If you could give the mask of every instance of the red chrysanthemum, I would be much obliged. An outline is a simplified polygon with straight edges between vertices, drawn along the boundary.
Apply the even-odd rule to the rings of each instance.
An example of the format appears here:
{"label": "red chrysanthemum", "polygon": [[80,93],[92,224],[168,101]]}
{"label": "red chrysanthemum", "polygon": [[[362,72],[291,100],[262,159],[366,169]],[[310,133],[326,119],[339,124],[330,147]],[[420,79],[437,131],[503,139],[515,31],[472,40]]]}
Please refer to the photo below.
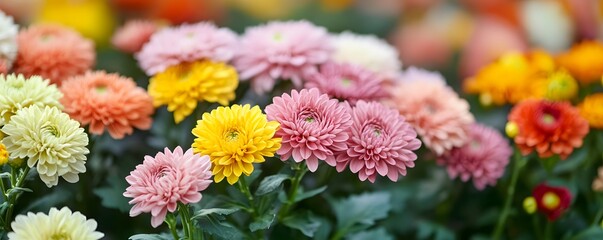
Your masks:
{"label": "red chrysanthemum", "polygon": [[546,215],[549,221],[554,221],[559,218],[564,211],[569,208],[569,206],[572,200],[572,196],[570,192],[567,188],[561,187],[555,187],[549,186],[545,184],[540,184],[534,189],[532,194],[536,201],[538,211]]}

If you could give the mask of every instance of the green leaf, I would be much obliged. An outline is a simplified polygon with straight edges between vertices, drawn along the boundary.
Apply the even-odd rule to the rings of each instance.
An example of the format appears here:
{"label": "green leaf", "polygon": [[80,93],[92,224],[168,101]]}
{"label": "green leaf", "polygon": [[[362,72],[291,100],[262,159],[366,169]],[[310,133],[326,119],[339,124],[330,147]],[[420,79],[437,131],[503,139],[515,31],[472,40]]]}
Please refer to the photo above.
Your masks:
{"label": "green leaf", "polygon": [[129,236],[129,240],[168,240],[173,239],[170,235],[169,237],[164,234],[137,234],[130,237]]}
{"label": "green leaf", "polygon": [[317,231],[314,234],[314,240],[326,240],[328,239],[332,229],[333,225],[328,219],[316,216],[315,215],[314,219],[320,223],[319,229],[318,227]]}
{"label": "green leaf", "polygon": [[309,237],[313,237],[315,232],[318,230],[321,224],[319,219],[315,218],[311,212],[301,212],[303,213],[298,213],[289,216],[283,219],[282,221],[284,225],[294,229],[300,230],[304,235]]}
{"label": "green leaf", "polygon": [[193,219],[198,218],[212,214],[223,215],[229,215],[236,212],[240,210],[241,208],[234,206],[236,207],[230,208],[214,208],[204,209],[197,211],[196,215],[192,217]]}
{"label": "green leaf", "polygon": [[101,204],[105,207],[113,209],[117,209],[123,212],[127,212],[131,209],[127,198],[122,195],[127,187],[127,183],[125,178],[114,176],[109,176],[107,180],[108,186],[99,188],[93,190],[94,194],[98,196],[102,200]]}
{"label": "green leaf", "polygon": [[541,163],[547,172],[550,174],[552,173],[557,163],[560,159],[561,158],[557,155],[555,155],[553,156],[548,158],[540,159]]}
{"label": "green leaf", "polygon": [[73,194],[69,191],[53,191],[47,194],[46,194],[32,202],[23,209],[22,212],[33,212],[46,211],[54,206],[66,205],[64,203],[73,198]]}
{"label": "green leaf", "polygon": [[352,235],[346,238],[348,240],[394,240],[395,238],[391,235],[383,228],[377,228],[372,230],[360,232]]}
{"label": "green leaf", "polygon": [[346,233],[352,229],[359,230],[365,229],[373,225],[376,221],[387,217],[388,213],[391,209],[390,199],[391,197],[388,192],[376,192],[372,193],[367,193],[356,195],[344,199],[329,201],[335,213],[337,221],[337,230]]}
{"label": "green leaf", "polygon": [[324,186],[313,190],[307,191],[302,191],[302,192],[297,194],[294,201],[297,202],[310,198],[323,192],[327,189],[327,186]]}
{"label": "green leaf", "polygon": [[270,227],[276,216],[276,213],[272,212],[273,211],[268,211],[261,216],[256,220],[249,224],[249,229],[253,232],[257,231],[258,230],[267,229]]}
{"label": "green leaf", "polygon": [[259,186],[255,194],[258,196],[264,195],[270,193],[274,191],[281,186],[281,185],[285,180],[289,179],[289,176],[285,174],[275,174],[277,175],[272,175],[265,178],[261,181]]}
{"label": "green leaf", "polygon": [[447,240],[451,240],[455,239],[455,237],[453,233],[449,230],[443,226],[436,223],[431,222],[427,221],[422,221],[417,224],[419,225],[418,226],[417,239],[424,239]]}
{"label": "green leaf", "polygon": [[205,233],[209,234],[218,239],[244,239],[244,234],[237,228],[229,223],[216,221],[208,217],[206,217],[201,220],[196,222],[200,229]]}
{"label": "green leaf", "polygon": [[579,233],[571,239],[574,240],[586,240],[599,239],[603,239],[603,229],[599,226],[593,226]]}
{"label": "green leaf", "polygon": [[553,172],[556,174],[560,174],[563,173],[570,172],[578,168],[585,160],[589,158],[589,156],[590,146],[586,145],[582,147],[577,149],[565,160],[558,163]]}

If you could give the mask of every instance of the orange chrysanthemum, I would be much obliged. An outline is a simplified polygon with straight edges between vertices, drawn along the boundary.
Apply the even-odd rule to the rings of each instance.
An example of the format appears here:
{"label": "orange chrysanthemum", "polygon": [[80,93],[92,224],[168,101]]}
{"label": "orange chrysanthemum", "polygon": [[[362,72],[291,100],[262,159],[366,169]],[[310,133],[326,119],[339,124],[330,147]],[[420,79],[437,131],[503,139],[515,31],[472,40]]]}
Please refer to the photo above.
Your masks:
{"label": "orange chrysanthemum", "polygon": [[598,93],[587,96],[583,101],[578,107],[580,110],[580,114],[586,119],[587,119],[591,127],[601,129],[603,129],[603,93]]}
{"label": "orange chrysanthemum", "polygon": [[588,84],[596,82],[600,80],[603,73],[603,43],[595,41],[586,41],[579,44],[575,45],[568,51],[558,56],[557,61],[560,66],[566,69],[582,84]]}
{"label": "orange chrysanthemum", "polygon": [[114,139],[120,139],[132,133],[134,128],[145,130],[150,128],[152,123],[151,115],[153,114],[154,110],[152,99],[143,88],[137,87],[135,83],[132,79],[120,76],[116,74],[108,74],[102,71],[98,71],[75,77],[65,80],[60,89],[64,95],[60,102],[65,106],[64,112],[68,113],[72,118],[78,121],[83,125],[89,125],[89,132],[99,135],[103,133],[106,129]]}
{"label": "orange chrysanthemum", "polygon": [[17,38],[19,47],[17,57],[13,67],[13,71],[27,76],[38,75],[46,79],[50,79],[51,83],[59,84],[67,78],[85,73],[88,70],[93,66],[95,59],[95,55],[93,42],[84,38],[76,32],[68,28],[57,25],[44,25],[35,25],[27,29],[20,32]]}
{"label": "orange chrysanthemum", "polygon": [[567,158],[572,152],[574,148],[580,147],[583,143],[583,139],[589,131],[588,122],[582,117],[577,109],[567,102],[552,102],[544,100],[526,100],[516,105],[511,111],[508,118],[510,122],[516,123],[520,131],[514,139],[522,154],[527,155],[536,150],[540,158],[545,158],[558,155],[563,159]]}

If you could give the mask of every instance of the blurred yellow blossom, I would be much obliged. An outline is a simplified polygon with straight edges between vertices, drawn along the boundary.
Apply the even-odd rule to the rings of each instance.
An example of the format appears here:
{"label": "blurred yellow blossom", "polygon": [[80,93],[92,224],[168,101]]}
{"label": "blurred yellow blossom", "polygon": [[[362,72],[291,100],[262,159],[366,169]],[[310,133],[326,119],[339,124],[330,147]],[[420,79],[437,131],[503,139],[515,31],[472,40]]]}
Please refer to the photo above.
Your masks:
{"label": "blurred yellow blossom", "polygon": [[582,84],[589,84],[600,80],[603,73],[603,44],[596,41],[586,41],[579,44],[575,45],[568,51],[558,56],[557,61],[561,68],[565,68]]}
{"label": "blurred yellow blossom", "polygon": [[562,70],[553,73],[548,77],[546,82],[543,87],[544,94],[544,98],[556,101],[569,100],[577,96],[578,90],[578,86],[577,81],[567,72]]}
{"label": "blurred yellow blossom", "polygon": [[529,214],[533,214],[537,209],[537,205],[536,201],[534,197],[528,197],[524,199],[523,204],[524,210]]}
{"label": "blurred yellow blossom", "polygon": [[603,93],[596,93],[585,97],[582,103],[580,103],[578,107],[582,116],[588,121],[591,127],[596,128],[603,129]]}

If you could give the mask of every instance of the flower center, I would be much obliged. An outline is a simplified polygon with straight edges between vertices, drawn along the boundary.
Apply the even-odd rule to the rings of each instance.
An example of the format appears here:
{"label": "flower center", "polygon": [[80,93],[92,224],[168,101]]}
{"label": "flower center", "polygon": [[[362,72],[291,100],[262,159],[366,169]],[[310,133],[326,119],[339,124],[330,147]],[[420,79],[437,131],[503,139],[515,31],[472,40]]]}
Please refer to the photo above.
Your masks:
{"label": "flower center", "polygon": [[50,240],[72,240],[71,236],[64,232],[59,232],[61,233],[54,233],[54,234],[50,236]]}
{"label": "flower center", "polygon": [[374,128],[373,130],[373,134],[378,137],[381,136],[382,132],[382,130],[377,128]]}
{"label": "flower center", "polygon": [[58,130],[56,126],[51,125],[47,125],[42,127],[42,131],[45,133],[49,133],[51,135],[55,137],[59,137],[60,136],[60,132]]}
{"label": "flower center", "polygon": [[549,125],[550,125],[554,124],[556,120],[555,117],[550,114],[546,114],[545,112],[541,118],[542,123]]}
{"label": "flower center", "polygon": [[477,150],[481,148],[481,143],[475,140],[473,140],[471,141],[469,146],[471,150]]}
{"label": "flower center", "polygon": [[537,112],[537,125],[542,131],[547,132],[554,132],[557,127],[560,123],[559,119],[560,115],[561,114],[559,110],[552,105],[545,105],[545,107],[544,105],[538,114]]}
{"label": "flower center", "polygon": [[53,38],[53,36],[49,34],[45,34],[41,36],[39,37],[41,38],[39,38],[41,42],[48,42],[52,40]]}
{"label": "flower center", "polygon": [[552,192],[546,192],[543,196],[542,202],[544,206],[545,207],[550,210],[553,210],[559,207],[560,203],[560,199],[558,195]]}
{"label": "flower center", "polygon": [[100,85],[96,86],[94,90],[95,90],[96,93],[101,94],[105,94],[107,91],[107,86],[103,85]]}
{"label": "flower center", "polygon": [[276,32],[275,34],[274,32],[273,39],[276,42],[281,42],[283,39],[283,34],[279,32]]}
{"label": "flower center", "polygon": [[230,142],[238,140],[239,132],[235,130],[231,130],[227,132],[225,137],[228,142]]}
{"label": "flower center", "polygon": [[305,118],[305,122],[310,123],[314,122],[316,120],[311,116],[309,116]]}
{"label": "flower center", "polygon": [[350,87],[352,84],[352,80],[346,78],[342,78],[344,79],[341,79],[341,85],[344,87]]}

